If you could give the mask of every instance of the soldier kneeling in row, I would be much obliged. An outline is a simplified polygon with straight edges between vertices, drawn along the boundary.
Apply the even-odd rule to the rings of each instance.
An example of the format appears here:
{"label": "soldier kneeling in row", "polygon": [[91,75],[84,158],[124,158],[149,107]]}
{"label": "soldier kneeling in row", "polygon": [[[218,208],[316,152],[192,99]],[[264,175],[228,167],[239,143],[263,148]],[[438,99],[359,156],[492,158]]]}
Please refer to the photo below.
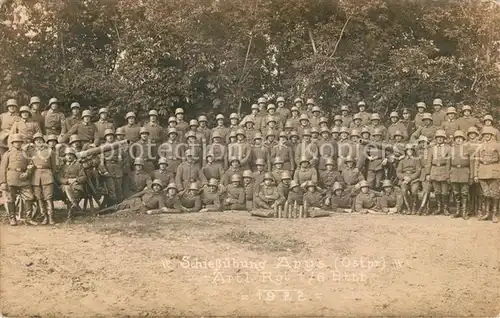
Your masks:
{"label": "soldier kneeling in row", "polygon": [[376,212],[377,206],[377,199],[381,194],[371,189],[370,188],[369,183],[364,180],[359,183],[360,193],[356,195],[355,202],[355,211],[365,214],[368,213],[372,213]]}
{"label": "soldier kneeling in row", "polygon": [[323,190],[317,187],[315,182],[313,181],[307,181],[305,185],[306,191],[304,195],[304,202],[306,202],[308,207],[315,208],[323,208],[325,204],[325,201],[323,197]]}
{"label": "soldier kneeling in row", "polygon": [[382,187],[383,191],[378,199],[378,207],[382,212],[391,214],[396,213],[401,213],[403,206],[403,197],[400,192],[396,190],[390,180],[383,180]]}
{"label": "soldier kneeling in row", "polygon": [[192,182],[186,190],[182,191],[180,195],[181,211],[184,212],[199,212],[201,209],[201,201],[200,190],[197,182]]}
{"label": "soldier kneeling in row", "polygon": [[333,193],[331,197],[327,197],[325,201],[325,206],[330,206],[332,211],[336,212],[347,213],[351,213],[353,208],[354,199],[356,195],[356,191],[353,191],[353,187],[344,190],[340,182],[335,182],[332,187]]}

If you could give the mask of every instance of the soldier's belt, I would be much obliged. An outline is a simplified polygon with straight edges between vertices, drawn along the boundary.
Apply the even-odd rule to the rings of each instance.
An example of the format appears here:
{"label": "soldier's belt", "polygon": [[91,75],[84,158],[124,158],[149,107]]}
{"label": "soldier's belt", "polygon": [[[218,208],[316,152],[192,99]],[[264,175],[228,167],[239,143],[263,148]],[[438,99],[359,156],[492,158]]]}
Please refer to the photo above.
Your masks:
{"label": "soldier's belt", "polygon": [[467,164],[465,165],[451,165],[452,167],[457,168],[469,168],[469,165]]}
{"label": "soldier's belt", "polygon": [[432,163],[432,166],[437,166],[438,167],[447,165],[444,163]]}
{"label": "soldier's belt", "polygon": [[22,173],[26,171],[26,170],[19,168],[9,168],[6,170],[11,171],[20,172]]}
{"label": "soldier's belt", "polygon": [[482,161],[480,160],[480,163],[484,165],[496,164],[500,163],[497,161],[492,162]]}
{"label": "soldier's belt", "polygon": [[36,169],[52,169],[50,167],[46,166],[35,166]]}

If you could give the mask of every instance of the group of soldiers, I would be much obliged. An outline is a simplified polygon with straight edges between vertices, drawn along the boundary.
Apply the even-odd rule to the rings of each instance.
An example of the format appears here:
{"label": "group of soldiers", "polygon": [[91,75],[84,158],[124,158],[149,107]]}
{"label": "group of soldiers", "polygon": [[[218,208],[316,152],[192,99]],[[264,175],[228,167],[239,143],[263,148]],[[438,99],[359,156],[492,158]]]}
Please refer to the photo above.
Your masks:
{"label": "group of soldiers", "polygon": [[[80,208],[79,204],[82,198],[96,199],[103,209],[143,209],[149,214],[233,210],[273,209],[286,203],[306,204],[310,207],[340,212],[424,214],[442,214],[467,219],[473,213],[481,220],[497,222],[500,193],[500,133],[493,125],[493,116],[487,115],[480,120],[472,115],[472,107],[465,105],[458,111],[453,107],[444,108],[442,100],[436,99],[432,102],[433,113],[423,101],[416,104],[416,111],[406,108],[400,113],[391,111],[388,125],[384,126],[380,113],[368,113],[366,103],[360,100],[354,112],[347,104],[331,110],[338,113],[327,118],[324,111],[311,99],[296,98],[291,107],[287,107],[285,97],[276,97],[275,104],[263,97],[251,106],[251,113],[242,118],[234,112],[228,117],[218,113],[211,129],[206,115],[186,121],[183,108],[177,108],[174,115],[163,122],[156,110],[149,110],[147,121],[140,123],[135,112],[125,114],[126,125],[116,128],[105,108],[101,108],[96,115],[89,110],[82,110],[78,102],[70,103],[71,116],[67,118],[59,108],[61,103],[55,98],[49,99],[48,110],[41,112],[41,98],[31,97],[29,105],[20,107],[14,98],[7,101],[7,112],[0,114],[0,135],[4,145],[0,168],[0,186],[7,199],[6,205],[11,225],[16,225],[15,204],[18,195],[22,200],[29,224],[38,224],[32,217],[34,205],[43,217],[42,224],[53,224],[54,198],[61,199],[68,205],[68,222]],[[435,198],[436,206],[430,206],[431,193]],[[454,213],[450,207],[450,202],[454,202]]]}

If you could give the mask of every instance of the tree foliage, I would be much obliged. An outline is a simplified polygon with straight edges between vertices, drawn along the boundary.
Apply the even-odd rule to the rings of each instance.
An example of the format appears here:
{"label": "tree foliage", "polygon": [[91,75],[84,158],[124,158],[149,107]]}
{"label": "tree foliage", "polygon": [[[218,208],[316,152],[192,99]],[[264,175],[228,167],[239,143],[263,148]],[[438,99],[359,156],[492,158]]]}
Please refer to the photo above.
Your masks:
{"label": "tree foliage", "polygon": [[353,105],[362,98],[376,111],[385,114],[394,109],[413,106],[417,102],[441,98],[449,105],[471,104],[479,114],[495,111],[500,102],[500,5],[494,1],[370,0],[345,1],[341,0],[254,0],[120,0],[42,1],[12,0],[0,6],[0,73],[0,92],[4,99],[15,97],[25,103],[32,94],[47,100],[54,95],[68,103],[75,100],[88,107],[109,107],[118,116],[131,109],[142,113],[156,107],[165,116],[175,107],[183,107],[189,112],[210,114],[219,112],[246,111],[258,97],[265,95],[271,98],[283,93],[290,101],[296,96],[313,97],[327,110],[334,113],[341,104]]}

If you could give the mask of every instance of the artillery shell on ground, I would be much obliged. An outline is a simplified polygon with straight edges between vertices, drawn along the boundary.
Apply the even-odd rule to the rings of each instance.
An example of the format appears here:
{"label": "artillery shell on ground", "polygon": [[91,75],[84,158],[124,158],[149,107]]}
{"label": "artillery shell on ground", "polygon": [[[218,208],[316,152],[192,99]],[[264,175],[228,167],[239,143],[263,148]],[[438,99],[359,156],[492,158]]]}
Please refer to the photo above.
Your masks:
{"label": "artillery shell on ground", "polygon": [[269,218],[274,216],[272,210],[252,210],[251,213],[252,216],[255,216]]}
{"label": "artillery shell on ground", "polygon": [[330,216],[330,212],[325,210],[318,209],[316,210],[317,209],[310,211],[309,216],[313,218],[318,217],[325,217]]}

